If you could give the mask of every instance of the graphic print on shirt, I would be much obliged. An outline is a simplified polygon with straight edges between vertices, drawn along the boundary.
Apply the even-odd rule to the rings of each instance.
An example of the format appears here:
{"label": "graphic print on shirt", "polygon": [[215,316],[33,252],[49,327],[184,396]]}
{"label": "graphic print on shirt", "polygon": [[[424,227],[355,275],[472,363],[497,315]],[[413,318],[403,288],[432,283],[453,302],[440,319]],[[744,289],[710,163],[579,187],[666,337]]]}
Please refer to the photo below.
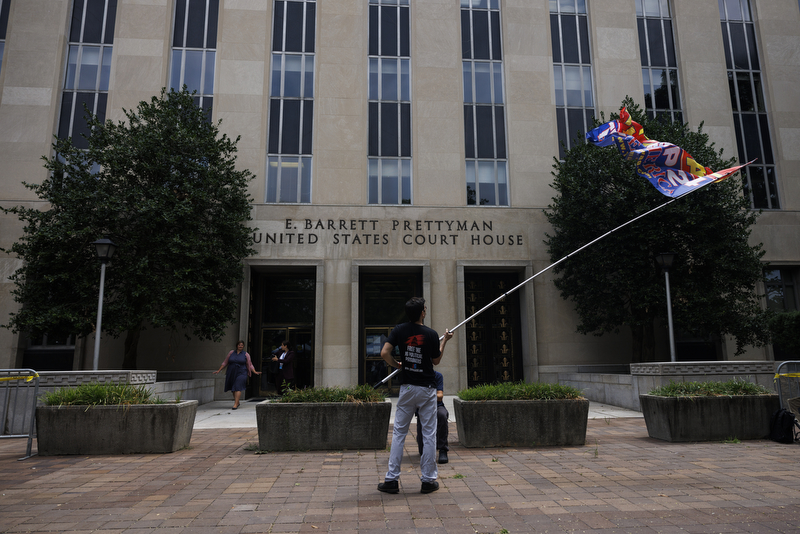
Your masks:
{"label": "graphic print on shirt", "polygon": [[411,336],[407,339],[405,344],[404,367],[407,371],[418,372],[423,372],[422,365],[422,347],[424,340],[424,335],[419,334]]}

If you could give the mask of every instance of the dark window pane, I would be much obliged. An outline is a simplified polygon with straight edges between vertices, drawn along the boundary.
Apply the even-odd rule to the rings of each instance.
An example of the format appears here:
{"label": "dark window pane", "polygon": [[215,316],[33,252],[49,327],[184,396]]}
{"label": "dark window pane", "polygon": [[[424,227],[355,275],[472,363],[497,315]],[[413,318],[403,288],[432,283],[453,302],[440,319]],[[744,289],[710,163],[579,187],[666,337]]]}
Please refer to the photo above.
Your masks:
{"label": "dark window pane", "polygon": [[721,23],[724,49],[726,61],[726,69],[733,69],[732,64],[730,50],[729,34],[728,29],[727,23],[723,22]]}
{"label": "dark window pane", "polygon": [[[381,180],[382,186],[381,192],[382,194],[382,204],[398,204],[398,178],[394,173],[389,175],[383,175]],[[393,162],[394,172],[396,173],[397,165],[396,167],[396,162]],[[383,167],[386,168],[387,164]]]}
{"label": "dark window pane", "polygon": [[274,154],[279,153],[279,139],[280,119],[281,99],[271,99],[270,102],[269,129],[268,135],[269,139],[268,146],[268,152]]}
{"label": "dark window pane", "polygon": [[676,70],[672,70],[670,73],[670,89],[672,93],[672,108],[681,108],[681,103],[679,89],[678,79]]}
{"label": "dark window pane", "polygon": [[728,73],[729,92],[730,92],[732,110],[735,112],[739,110],[738,105],[738,100],[736,94],[734,82],[734,73],[730,71]]}
{"label": "dark window pane", "polygon": [[368,156],[379,156],[378,145],[378,102],[370,102],[368,105]]}
{"label": "dark window pane", "polygon": [[471,105],[465,105],[464,108],[465,141],[465,154],[466,158],[471,159],[475,157],[474,142],[474,126],[473,109]]}
{"label": "dark window pane", "polygon": [[561,63],[560,33],[558,22],[558,15],[552,14],[550,15],[551,35],[551,42],[553,58],[553,63]]}
{"label": "dark window pane", "polygon": [[212,122],[213,112],[213,97],[203,97],[202,109],[204,110],[205,118],[206,122],[210,124]]}
{"label": "dark window pane", "polygon": [[645,29],[644,19],[639,18],[637,21],[638,34],[639,42],[641,65],[644,66],[649,66],[649,61],[647,51],[646,42],[647,44],[646,38],[647,40]]}
{"label": "dark window pane", "polygon": [[274,7],[273,39],[272,51],[283,51],[283,25],[285,2],[283,1],[276,1]]}
{"label": "dark window pane", "polygon": [[768,119],[766,114],[759,114],[759,119],[763,148],[764,163],[769,164],[774,164],[774,162],[771,144],[771,139],[769,129]]}
{"label": "dark window pane", "polygon": [[756,114],[741,114],[747,161],[757,158],[759,163],[763,163],[763,157],[761,151],[757,118]]}
{"label": "dark window pane", "polygon": [[579,51],[577,33],[576,16],[561,15],[561,20],[562,38],[564,61],[566,63],[579,63]]}
{"label": "dark window pane", "polygon": [[4,2],[0,8],[0,40],[6,39],[6,35],[7,27],[8,23],[9,13],[10,0]]}
{"label": "dark window pane", "polygon": [[290,1],[286,3],[286,20],[285,51],[298,52],[302,52],[302,34],[304,25],[303,22],[303,3]]}
{"label": "dark window pane", "polygon": [[400,104],[401,122],[401,151],[400,155],[404,157],[411,157],[411,109],[410,104],[404,103]]}
{"label": "dark window pane", "polygon": [[174,26],[173,47],[183,47],[185,15],[186,0],[176,0],[176,6]]}
{"label": "dark window pane", "polygon": [[109,0],[108,5],[104,41],[105,44],[113,44],[115,25],[117,2],[117,0]]}
{"label": "dark window pane", "polygon": [[739,69],[749,69],[749,65],[744,35],[744,29],[742,24],[738,24],[730,23],[731,38],[731,42],[733,49],[734,68]]}
{"label": "dark window pane", "polygon": [[571,147],[576,137],[582,137],[581,133],[585,132],[584,119],[584,114],[582,109],[567,109],[568,129],[568,134]]}
{"label": "dark window pane", "polygon": [[72,109],[73,97],[74,94],[70,92],[64,92],[63,94],[60,117],[59,123],[58,136],[60,138],[65,139],[69,137],[69,129],[71,113]]}
{"label": "dark window pane", "polygon": [[205,18],[205,0],[189,0],[188,5],[188,16],[186,32],[186,46],[193,48],[204,48]]}
{"label": "dark window pane", "polygon": [[378,36],[379,32],[378,27],[378,5],[369,5],[369,48],[368,55],[375,56],[379,55],[378,44]]}
{"label": "dark window pane", "polygon": [[749,73],[737,72],[736,77],[739,97],[740,111],[755,111],[755,109],[750,77]]}
{"label": "dark window pane", "polygon": [[[87,113],[92,113],[95,99],[95,93],[76,93],[76,100],[73,123],[72,134],[73,145],[78,148],[84,149],[88,148],[88,141],[84,136],[89,136],[89,129],[86,120]],[[89,109],[87,111],[84,106]]]}
{"label": "dark window pane", "polygon": [[735,113],[733,118],[734,120],[734,126],[737,143],[738,159],[740,163],[744,163],[749,161],[746,156],[744,152],[744,144],[741,130],[740,119],[740,115]]}
{"label": "dark window pane", "polygon": [[86,13],[84,22],[83,43],[101,43],[101,38],[103,26],[103,18],[105,7],[105,0],[86,0]]}
{"label": "dark window pane", "polygon": [[501,40],[500,36],[501,32],[500,27],[500,13],[496,11],[490,12],[491,18],[491,25],[492,59],[497,60],[502,60]]}
{"label": "dark window pane", "polygon": [[300,126],[300,100],[283,100],[283,107],[282,128],[281,145],[281,154],[298,154],[300,150],[299,144]]}
{"label": "dark window pane", "polygon": [[495,190],[495,183],[481,183],[479,182],[478,186],[480,201],[480,205],[496,205]]}
{"label": "dark window pane", "polygon": [[755,209],[769,209],[769,205],[764,177],[763,168],[759,166],[751,166],[747,168],[752,189],[753,205]]}
{"label": "dark window pane", "polygon": [[757,52],[756,38],[754,29],[754,25],[751,23],[746,25],[746,27],[748,42],[749,55],[751,63],[751,70],[760,70],[760,65]]}
{"label": "dark window pane", "polygon": [[470,25],[470,10],[461,10],[461,29],[462,51],[462,59],[472,59]]}
{"label": "dark window pane", "polygon": [[672,24],[668,19],[663,22],[664,26],[664,37],[666,44],[667,62],[668,66],[673,67],[677,67],[676,62],[675,49],[673,37]]}
{"label": "dark window pane", "polygon": [[409,8],[400,8],[400,55],[404,57],[410,57],[410,42],[409,44],[410,35]]}
{"label": "dark window pane", "polygon": [[775,171],[773,167],[766,167],[767,178],[767,182],[769,189],[769,196],[771,204],[771,209],[780,209],[780,205],[779,200],[777,194],[777,187],[775,179]]}
{"label": "dark window pane", "polygon": [[477,134],[477,158],[495,158],[494,141],[494,133],[493,114],[492,106],[475,106],[475,126]]}
{"label": "dark window pane", "polygon": [[496,127],[495,131],[496,145],[496,158],[500,158],[502,159],[506,158],[505,128],[504,119],[504,109],[501,105],[494,108],[495,116],[495,121]]}
{"label": "dark window pane", "polygon": [[647,27],[651,66],[666,66],[665,56],[663,46],[663,39],[660,19],[647,19]]}
{"label": "dark window pane", "polygon": [[314,53],[315,49],[315,17],[316,3],[308,3],[306,6],[306,33],[305,52],[310,53]]}
{"label": "dark window pane", "polygon": [[70,42],[80,42],[80,34],[82,26],[81,22],[83,13],[83,6],[84,0],[75,0],[73,7],[72,20],[71,24],[70,37]]}
{"label": "dark window pane", "polygon": [[398,56],[397,39],[397,8],[394,7],[382,6],[380,13],[381,13],[380,55],[385,56]]}
{"label": "dark window pane", "polygon": [[312,154],[313,110],[313,100],[305,100],[303,103],[303,121],[302,144],[301,154]]}
{"label": "dark window pane", "polygon": [[380,127],[381,143],[380,141],[381,156],[398,156],[398,103],[380,103]]}
{"label": "dark window pane", "polygon": [[655,109],[670,109],[667,77],[667,73],[666,69],[652,69],[653,76],[655,104]]}
{"label": "dark window pane", "polygon": [[585,64],[591,63],[591,60],[589,50],[589,40],[588,21],[586,17],[578,17],[581,52],[581,62]]}
{"label": "dark window pane", "polygon": [[484,11],[473,11],[472,15],[473,19],[473,37],[474,59],[490,59],[489,27],[488,12]]}
{"label": "dark window pane", "polygon": [[568,149],[569,145],[568,139],[565,114],[567,109],[557,109],[556,111],[559,148],[559,158],[564,160],[565,154],[565,145]]}
{"label": "dark window pane", "polygon": [[754,98],[757,111],[765,111],[765,106],[760,76],[760,72],[754,72],[752,76],[753,76],[754,88],[755,93]]}
{"label": "dark window pane", "polygon": [[108,93],[97,93],[97,105],[96,114],[97,118],[101,123],[105,123]]}
{"label": "dark window pane", "polygon": [[209,9],[207,30],[206,48],[216,48],[217,40],[218,13],[219,7],[219,0],[211,0],[209,4]]}

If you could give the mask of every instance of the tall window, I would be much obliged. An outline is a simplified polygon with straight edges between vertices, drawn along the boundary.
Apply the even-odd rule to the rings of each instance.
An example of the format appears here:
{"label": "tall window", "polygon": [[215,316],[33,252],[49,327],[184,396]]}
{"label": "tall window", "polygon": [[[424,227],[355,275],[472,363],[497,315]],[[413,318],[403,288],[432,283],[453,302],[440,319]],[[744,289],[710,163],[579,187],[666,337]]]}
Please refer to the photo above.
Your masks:
{"label": "tall window", "polygon": [[594,111],[593,87],[586,0],[550,0],[550,14],[552,49],[554,68],[555,96],[560,159],[564,157],[564,151],[572,146],[577,136],[590,130],[593,124]]}
{"label": "tall window", "polygon": [[369,11],[369,52],[368,199],[369,204],[411,204],[411,109],[409,0],[370,0]]}
{"label": "tall window", "polygon": [[212,113],[219,0],[176,0],[174,21],[170,81],[170,87],[178,92],[185,84],[189,91],[196,91],[195,103],[206,111],[207,116],[210,120]]}
{"label": "tall window", "polygon": [[312,140],[314,79],[316,3],[310,0],[300,1],[289,1],[275,0],[273,9],[272,58],[268,139],[268,153],[266,203],[311,203]]}
{"label": "tall window", "polygon": [[[797,284],[800,279],[800,269],[793,267],[782,267],[765,269],[767,308],[775,312],[793,312],[800,309],[800,295],[797,290]],[[777,343],[772,343],[774,360],[796,360],[800,355],[789,350]]]}
{"label": "tall window", "polygon": [[508,168],[505,121],[501,23],[499,0],[461,0],[462,67],[463,71],[467,205],[509,206],[508,189]]}
{"label": "tall window", "polygon": [[674,121],[682,122],[682,118],[677,66],[671,15],[668,0],[636,0],[637,20],[642,71],[644,85],[645,107],[650,117],[664,117]]}
{"label": "tall window", "polygon": [[8,23],[10,0],[0,0],[0,72],[2,72],[2,66],[7,27]]}
{"label": "tall window", "polygon": [[88,143],[82,136],[90,134],[84,117],[84,105],[101,120],[105,120],[117,3],[117,0],[74,0],[69,39],[69,51],[58,131],[58,136],[62,138],[72,137],[74,145],[79,148],[88,148]]}
{"label": "tall window", "polygon": [[765,104],[755,30],[748,0],[720,0],[719,5],[734,123],[740,163],[758,159],[743,170],[745,177],[745,193],[749,196],[753,209],[780,209],[767,109]]}

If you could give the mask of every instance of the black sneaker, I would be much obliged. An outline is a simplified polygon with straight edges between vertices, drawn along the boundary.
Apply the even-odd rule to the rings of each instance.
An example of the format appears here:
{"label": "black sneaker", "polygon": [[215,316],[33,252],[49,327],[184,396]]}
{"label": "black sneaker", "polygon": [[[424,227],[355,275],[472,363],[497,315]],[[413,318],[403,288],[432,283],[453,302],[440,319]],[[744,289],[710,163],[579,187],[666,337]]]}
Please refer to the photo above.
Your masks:
{"label": "black sneaker", "polygon": [[395,494],[399,492],[399,484],[397,480],[388,480],[384,482],[378,484],[378,489],[379,491],[388,493]]}
{"label": "black sneaker", "polygon": [[447,451],[443,450],[440,450],[438,458],[438,464],[447,464],[448,462],[448,458]]}
{"label": "black sneaker", "polygon": [[421,493],[425,494],[434,492],[439,489],[439,484],[436,480],[431,482],[422,482],[420,494]]}

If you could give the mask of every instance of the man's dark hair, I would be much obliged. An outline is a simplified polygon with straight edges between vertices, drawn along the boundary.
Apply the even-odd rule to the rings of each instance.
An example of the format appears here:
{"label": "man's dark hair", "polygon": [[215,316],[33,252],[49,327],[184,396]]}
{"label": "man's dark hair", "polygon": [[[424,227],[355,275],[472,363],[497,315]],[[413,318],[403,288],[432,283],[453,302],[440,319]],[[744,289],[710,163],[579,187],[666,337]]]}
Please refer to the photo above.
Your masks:
{"label": "man's dark hair", "polygon": [[425,305],[425,299],[421,297],[414,297],[406,302],[405,307],[406,316],[410,322],[415,322],[419,320],[424,309]]}

